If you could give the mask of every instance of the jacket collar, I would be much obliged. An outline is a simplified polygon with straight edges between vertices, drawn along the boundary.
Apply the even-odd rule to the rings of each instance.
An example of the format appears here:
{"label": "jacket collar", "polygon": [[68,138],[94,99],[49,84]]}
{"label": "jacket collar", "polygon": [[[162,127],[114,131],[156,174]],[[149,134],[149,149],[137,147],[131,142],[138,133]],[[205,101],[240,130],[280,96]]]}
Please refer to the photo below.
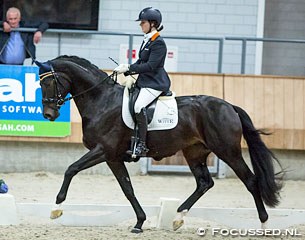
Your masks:
{"label": "jacket collar", "polygon": [[140,51],[141,51],[152,42],[156,40],[160,35],[160,33],[156,31],[152,32],[150,34],[146,34],[145,38],[146,37],[150,37],[149,39],[145,41],[145,39],[142,43],[141,48],[140,46]]}
{"label": "jacket collar", "polygon": [[154,31],[152,31],[146,34],[144,34],[144,41],[146,41],[146,42],[152,38],[157,32],[155,29]]}
{"label": "jacket collar", "polygon": [[159,32],[155,32],[151,38],[151,41],[155,41],[160,35],[160,33]]}

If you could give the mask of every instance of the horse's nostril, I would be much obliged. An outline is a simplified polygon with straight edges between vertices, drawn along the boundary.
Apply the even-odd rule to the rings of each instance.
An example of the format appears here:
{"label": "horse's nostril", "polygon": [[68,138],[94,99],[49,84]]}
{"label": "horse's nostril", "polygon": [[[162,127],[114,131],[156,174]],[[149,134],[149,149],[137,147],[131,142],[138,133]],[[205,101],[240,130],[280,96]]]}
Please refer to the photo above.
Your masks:
{"label": "horse's nostril", "polygon": [[49,120],[52,118],[51,114],[45,113],[44,115],[44,119],[45,118]]}

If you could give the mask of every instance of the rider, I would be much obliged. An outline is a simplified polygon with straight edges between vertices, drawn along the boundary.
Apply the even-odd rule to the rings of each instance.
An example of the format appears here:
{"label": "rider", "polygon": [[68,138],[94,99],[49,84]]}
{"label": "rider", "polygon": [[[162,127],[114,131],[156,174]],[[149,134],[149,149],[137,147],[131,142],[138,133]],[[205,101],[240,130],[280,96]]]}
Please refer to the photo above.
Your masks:
{"label": "rider", "polygon": [[[155,99],[163,92],[169,91],[170,85],[170,80],[168,75],[164,68],[164,64],[167,52],[167,48],[165,43],[159,32],[163,29],[162,20],[162,16],[159,10],[151,7],[147,7],[140,12],[137,21],[140,21],[140,25],[144,34],[144,38],[139,53],[139,59],[133,64],[121,64],[113,70],[119,74],[123,73],[128,74],[138,74],[136,85],[140,90],[139,95],[134,106],[136,122],[137,126],[138,126],[139,140],[135,150],[135,155],[138,157],[146,156],[146,154],[149,150],[146,146],[147,124],[146,106],[150,104]],[[128,154],[133,154],[133,151],[127,151]]]}

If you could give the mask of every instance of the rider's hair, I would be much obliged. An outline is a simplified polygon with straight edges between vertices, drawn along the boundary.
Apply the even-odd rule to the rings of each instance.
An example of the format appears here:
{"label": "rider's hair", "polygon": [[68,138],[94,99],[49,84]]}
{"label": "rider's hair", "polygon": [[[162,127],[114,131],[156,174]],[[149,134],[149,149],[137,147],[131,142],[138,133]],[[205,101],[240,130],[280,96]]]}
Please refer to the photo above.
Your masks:
{"label": "rider's hair", "polygon": [[152,26],[153,23],[153,26],[158,30],[156,31],[160,31],[159,32],[163,30],[164,27],[163,27],[162,23],[158,23],[157,21],[153,20],[149,20],[149,22]]}

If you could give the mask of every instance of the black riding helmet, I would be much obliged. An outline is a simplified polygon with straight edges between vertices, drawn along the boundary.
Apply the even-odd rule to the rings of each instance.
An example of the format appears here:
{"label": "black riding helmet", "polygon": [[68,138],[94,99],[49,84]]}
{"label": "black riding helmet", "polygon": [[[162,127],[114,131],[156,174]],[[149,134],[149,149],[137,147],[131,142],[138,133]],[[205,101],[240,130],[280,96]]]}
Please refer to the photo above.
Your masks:
{"label": "black riding helmet", "polygon": [[148,8],[144,8],[139,14],[139,16],[137,20],[135,21],[140,21],[144,20],[151,21],[156,21],[157,25],[157,27],[160,26],[160,25],[162,21],[162,17],[161,12],[157,9],[150,7],[146,7]]}

